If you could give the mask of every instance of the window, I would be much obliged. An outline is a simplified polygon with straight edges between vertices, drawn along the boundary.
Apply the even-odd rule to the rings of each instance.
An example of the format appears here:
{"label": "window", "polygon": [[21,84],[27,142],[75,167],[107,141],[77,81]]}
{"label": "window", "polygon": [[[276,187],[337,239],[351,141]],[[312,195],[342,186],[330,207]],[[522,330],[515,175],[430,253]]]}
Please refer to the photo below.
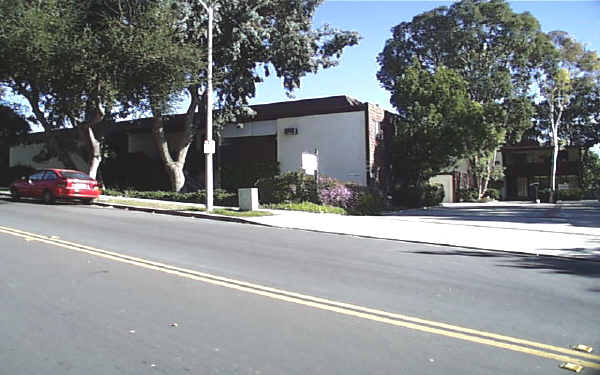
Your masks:
{"label": "window", "polygon": [[30,176],[29,179],[32,181],[38,181],[42,180],[43,177],[45,173],[45,171],[40,171],[42,172],[38,172]]}
{"label": "window", "polygon": [[73,179],[92,180],[92,178],[88,175],[82,172],[70,171],[62,171],[61,173],[64,178],[71,179]]}
{"label": "window", "polygon": [[47,171],[44,177],[44,180],[47,180],[52,181],[58,179],[58,177],[55,172],[51,171]]}

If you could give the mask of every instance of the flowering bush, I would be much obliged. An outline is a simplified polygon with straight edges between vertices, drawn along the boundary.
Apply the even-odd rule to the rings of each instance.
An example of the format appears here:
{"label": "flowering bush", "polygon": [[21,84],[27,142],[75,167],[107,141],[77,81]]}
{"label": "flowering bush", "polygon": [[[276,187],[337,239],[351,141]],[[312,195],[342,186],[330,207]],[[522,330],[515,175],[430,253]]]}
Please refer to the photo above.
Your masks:
{"label": "flowering bush", "polygon": [[322,188],[319,195],[320,199],[323,204],[338,207],[344,208],[348,208],[353,198],[353,192],[344,185],[342,184],[336,184],[331,187]]}

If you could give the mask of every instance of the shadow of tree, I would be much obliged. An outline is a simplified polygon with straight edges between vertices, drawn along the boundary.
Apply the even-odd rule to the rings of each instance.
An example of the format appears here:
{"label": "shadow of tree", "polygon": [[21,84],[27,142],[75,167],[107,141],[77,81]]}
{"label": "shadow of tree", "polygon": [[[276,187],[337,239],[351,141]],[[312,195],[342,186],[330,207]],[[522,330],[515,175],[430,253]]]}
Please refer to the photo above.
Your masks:
{"label": "shadow of tree", "polygon": [[578,227],[587,227],[600,228],[600,202],[586,201],[578,203],[574,203],[557,206],[548,204],[536,205],[504,205],[500,206],[478,205],[473,205],[466,207],[438,207],[426,209],[414,209],[387,213],[386,216],[401,217],[425,217],[441,221],[486,222],[503,222],[517,224],[552,224],[556,223],[567,224]]}
{"label": "shadow of tree", "polygon": [[[517,268],[527,270],[545,270],[553,273],[575,275],[585,277],[600,278],[600,258],[593,260],[585,260],[569,258],[563,258],[548,256],[536,256],[500,253],[490,251],[443,250],[439,251],[416,251],[417,254],[455,256],[480,257],[483,258],[494,258],[500,260],[495,266],[504,267]],[[595,288],[590,291],[600,292],[600,288]]]}
{"label": "shadow of tree", "polygon": [[[40,205],[44,204],[42,200],[33,198],[20,198],[19,201],[15,201],[9,196],[0,196],[0,204],[8,204],[12,203],[19,204]],[[58,206],[67,205],[81,205],[80,201],[62,200],[58,200],[52,204],[55,205],[60,205]]]}

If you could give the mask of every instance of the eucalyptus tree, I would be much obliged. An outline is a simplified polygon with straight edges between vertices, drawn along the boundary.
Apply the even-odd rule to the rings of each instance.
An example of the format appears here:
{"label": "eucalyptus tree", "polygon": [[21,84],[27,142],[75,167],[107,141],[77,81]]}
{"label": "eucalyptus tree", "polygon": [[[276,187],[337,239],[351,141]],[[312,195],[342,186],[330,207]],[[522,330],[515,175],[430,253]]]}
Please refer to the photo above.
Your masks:
{"label": "eucalyptus tree", "polygon": [[[47,133],[49,157],[56,153],[67,167],[75,167],[70,155],[77,149],[76,137],[66,137],[65,134],[79,134],[86,144],[89,157],[89,173],[94,177],[102,158],[100,143],[96,133],[102,121],[122,107],[124,103],[135,102],[144,88],[138,88],[139,77],[143,74],[148,87],[166,85],[171,81],[172,70],[163,68],[174,66],[180,69],[181,61],[173,57],[178,47],[177,35],[178,19],[172,8],[174,1],[160,0],[51,0],[36,2],[21,0],[0,0],[0,8],[5,16],[5,22],[1,25],[0,50],[5,57],[0,64],[0,80],[26,99],[31,107],[37,121]],[[62,132],[60,137],[53,129],[74,128],[78,132]],[[150,72],[148,65],[152,62],[160,68]]]}
{"label": "eucalyptus tree", "polygon": [[424,68],[433,72],[441,66],[456,70],[466,82],[470,99],[482,105],[488,130],[494,137],[473,140],[470,159],[476,173],[483,173],[478,179],[481,196],[484,192],[492,172],[493,160],[497,150],[506,139],[507,133],[516,138],[531,125],[527,117],[531,111],[520,111],[519,107],[528,106],[528,91],[531,81],[531,70],[536,66],[540,42],[543,38],[538,21],[529,13],[516,14],[504,0],[465,0],[453,3],[450,7],[439,7],[416,16],[409,22],[403,22],[393,28],[391,37],[378,57],[380,68],[377,76],[383,87],[393,92],[396,80],[404,74],[416,58]]}
{"label": "eucalyptus tree", "polygon": [[[539,122],[543,134],[547,135],[553,148],[550,190],[552,194],[552,200],[556,200],[556,174],[558,153],[561,139],[566,143],[573,142],[581,144],[582,138],[587,135],[594,143],[594,130],[597,130],[597,108],[595,113],[594,108],[598,87],[598,80],[600,76],[600,59],[595,51],[587,50],[583,45],[572,38],[568,33],[561,31],[553,31],[548,34],[549,45],[547,45],[542,68],[537,71],[535,76],[542,100],[538,106]],[[588,146],[591,140],[587,139]]]}
{"label": "eucalyptus tree", "polygon": [[[214,9],[213,58],[216,81],[215,90],[217,124],[232,121],[238,116],[251,114],[247,106],[248,100],[255,95],[257,84],[271,74],[275,74],[282,79],[284,89],[290,92],[299,87],[301,78],[307,74],[336,65],[345,47],[356,44],[359,38],[358,33],[338,30],[326,25],[314,30],[312,24],[315,11],[322,0],[205,0]],[[190,101],[185,114],[184,131],[180,140],[169,143],[164,135],[163,115],[168,108],[170,95],[154,95],[148,97],[154,117],[154,136],[164,164],[172,178],[172,190],[180,191],[185,183],[183,171],[187,149],[194,133],[194,115],[200,108],[207,95],[207,70],[202,68],[187,71],[190,84],[184,89]],[[207,50],[208,42],[208,15],[202,3],[196,0],[178,0],[177,7],[186,35],[184,44]]]}
{"label": "eucalyptus tree", "polygon": [[74,33],[72,22],[78,18],[72,7],[63,8],[57,0],[34,3],[22,0],[0,0],[0,12],[3,16],[3,21],[0,25],[0,53],[3,57],[0,61],[0,81],[15,93],[24,97],[30,106],[37,122],[48,134],[46,148],[49,156],[57,156],[68,167],[74,167],[69,150],[74,144],[66,145],[63,138],[50,134],[51,130],[66,127],[66,116],[56,108],[57,96],[52,87],[52,81],[56,81],[55,76],[56,68],[61,61],[57,58],[62,55],[57,49],[70,46],[72,41],[67,38]]}

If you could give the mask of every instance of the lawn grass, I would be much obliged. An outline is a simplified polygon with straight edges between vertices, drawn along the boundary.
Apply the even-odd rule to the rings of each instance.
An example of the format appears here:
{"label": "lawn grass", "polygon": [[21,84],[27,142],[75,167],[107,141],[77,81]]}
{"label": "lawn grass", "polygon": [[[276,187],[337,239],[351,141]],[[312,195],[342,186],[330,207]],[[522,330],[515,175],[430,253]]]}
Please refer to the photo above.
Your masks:
{"label": "lawn grass", "polygon": [[205,209],[201,207],[194,207],[190,208],[189,206],[180,205],[169,202],[162,203],[156,202],[147,202],[135,200],[121,199],[102,198],[97,200],[100,203],[106,203],[110,204],[131,206],[135,207],[148,208],[162,209],[167,210],[184,210],[205,211]]}
{"label": "lawn grass", "polygon": [[300,203],[287,203],[271,204],[263,205],[262,208],[273,209],[288,210],[301,211],[315,213],[330,213],[335,214],[346,215],[347,213],[343,208],[324,205],[320,205],[310,202],[302,202]]}
{"label": "lawn grass", "polygon": [[224,209],[218,208],[213,210],[213,213],[221,215],[239,217],[254,217],[269,216],[274,215],[270,212],[262,211],[240,211],[232,209]]}

